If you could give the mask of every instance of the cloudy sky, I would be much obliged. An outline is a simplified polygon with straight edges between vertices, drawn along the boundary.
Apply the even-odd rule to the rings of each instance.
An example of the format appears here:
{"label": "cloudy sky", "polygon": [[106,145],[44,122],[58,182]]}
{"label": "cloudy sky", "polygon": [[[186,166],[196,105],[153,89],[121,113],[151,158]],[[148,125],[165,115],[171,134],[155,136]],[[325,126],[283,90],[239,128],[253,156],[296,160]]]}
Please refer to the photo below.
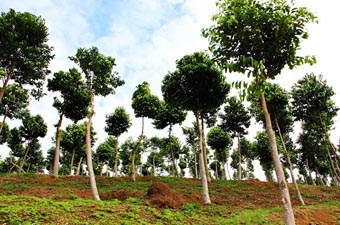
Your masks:
{"label": "cloudy sky", "polygon": [[[105,121],[105,115],[112,113],[117,106],[125,106],[133,121],[133,125],[128,132],[123,135],[121,141],[130,136],[136,139],[141,131],[141,119],[134,118],[131,106],[131,98],[136,86],[144,81],[149,82],[152,93],[161,97],[161,82],[164,76],[175,68],[175,60],[193,52],[207,49],[208,43],[206,39],[201,36],[201,29],[209,27],[211,23],[211,16],[216,10],[214,0],[71,0],[0,0],[0,12],[6,12],[11,8],[21,12],[26,11],[43,17],[49,30],[49,44],[54,47],[55,58],[50,65],[51,72],[64,71],[75,66],[68,58],[76,53],[77,48],[97,46],[103,54],[116,58],[116,70],[125,82],[124,86],[117,88],[116,95],[104,97],[96,97],[95,106],[94,128],[98,134],[96,146],[108,136],[104,131]],[[338,41],[338,23],[340,19],[340,0],[295,0],[300,5],[306,6],[319,17],[319,23],[308,26],[311,38],[303,43],[301,53],[317,56],[317,64],[313,66],[304,66],[292,71],[284,70],[276,81],[289,91],[291,86],[307,73],[313,72],[322,75],[338,94],[333,98],[340,107],[340,93],[336,78],[338,71],[338,55],[340,48]],[[38,102],[32,101],[30,108],[32,114],[41,114],[48,125],[48,134],[41,142],[44,151],[53,146],[51,139],[55,133],[54,125],[58,119],[57,111],[52,106],[54,95],[50,93]],[[145,134],[149,137],[154,135],[166,136],[166,132],[154,130],[150,120],[146,120]],[[330,134],[334,143],[338,143],[340,136],[340,117],[338,116],[335,122],[336,129]],[[233,74],[227,74],[227,81],[239,80],[240,75]],[[3,159],[9,149],[1,145],[0,153]],[[254,135],[259,126],[253,125],[250,133]],[[20,121],[13,121],[10,126],[20,126]],[[190,116],[184,124],[191,125],[192,119]],[[69,119],[64,121],[63,128],[70,123]],[[178,135],[182,135],[178,126],[175,131]]]}

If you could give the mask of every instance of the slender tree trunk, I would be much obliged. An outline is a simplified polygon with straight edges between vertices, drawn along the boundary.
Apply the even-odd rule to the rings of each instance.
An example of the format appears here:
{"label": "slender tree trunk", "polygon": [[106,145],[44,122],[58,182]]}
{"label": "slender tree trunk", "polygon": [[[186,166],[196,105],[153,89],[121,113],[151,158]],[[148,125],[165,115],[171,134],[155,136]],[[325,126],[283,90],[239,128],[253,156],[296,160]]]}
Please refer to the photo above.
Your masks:
{"label": "slender tree trunk", "polygon": [[266,123],[266,129],[268,136],[270,149],[274,165],[275,170],[280,191],[281,191],[281,199],[284,211],[284,215],[285,223],[287,225],[295,225],[295,221],[294,214],[292,206],[288,187],[285,178],[282,166],[280,160],[277,148],[276,139],[275,134],[272,128],[272,125],[270,115],[268,111],[265,99],[264,93],[261,93],[261,104]]}
{"label": "slender tree trunk", "polygon": [[205,169],[203,153],[203,152],[202,133],[200,125],[198,112],[196,112],[196,118],[197,126],[199,137],[199,144],[200,148],[199,159],[199,165],[201,178],[202,188],[202,197],[204,204],[211,204],[208,187],[207,176]]}
{"label": "slender tree trunk", "polygon": [[76,174],[76,176],[79,176],[80,174],[80,170],[83,157],[81,157],[78,163]]}
{"label": "slender tree trunk", "polygon": [[210,184],[211,180],[211,176],[208,165],[207,155],[207,151],[205,137],[204,120],[202,116],[201,120],[202,132],[202,140],[203,150],[204,164],[207,177],[207,180]]}
{"label": "slender tree trunk", "polygon": [[337,155],[336,150],[333,145],[330,139],[327,128],[323,120],[321,113],[319,113],[319,118],[322,125],[324,131],[324,135],[325,135],[327,141],[331,147],[334,157],[335,157],[335,163],[333,162],[333,158],[332,160],[328,147],[327,150],[329,157],[332,168],[337,179],[339,179],[339,175],[334,166],[335,165],[333,164],[338,165],[337,161],[336,159],[339,158],[338,153]]}
{"label": "slender tree trunk", "polygon": [[118,139],[118,135],[116,138],[115,153],[115,160],[114,169],[114,173],[117,178],[118,175],[118,146],[119,144]]}
{"label": "slender tree trunk", "polygon": [[[0,102],[1,102],[3,97],[9,81],[11,78],[11,77],[8,73],[8,76],[6,78],[2,88],[0,90]],[[11,70],[13,71],[13,69],[14,65],[13,65]]]}
{"label": "slender tree trunk", "polygon": [[195,174],[195,178],[198,178],[198,174],[197,163],[197,154],[195,150],[194,153],[194,166]]}
{"label": "slender tree trunk", "polygon": [[280,126],[279,126],[277,118],[275,116],[275,123],[278,130],[278,131],[283,148],[286,155],[289,166],[290,173],[292,180],[293,183],[299,200],[302,205],[305,205],[304,201],[301,194],[293,172],[293,169],[291,161],[289,152],[287,150],[286,146],[285,141],[281,132]]}
{"label": "slender tree trunk", "polygon": [[172,128],[171,124],[169,127],[169,148],[171,155],[172,162],[174,171],[175,171],[175,176],[178,177],[179,177],[179,174],[175,161],[174,153],[172,147],[172,138],[171,140],[172,136],[171,134]]}
{"label": "slender tree trunk", "polygon": [[223,168],[222,168],[224,180],[228,180],[227,177],[226,167],[226,163],[223,159],[222,162]]}
{"label": "slender tree trunk", "polygon": [[[4,115],[2,123],[0,125],[0,134],[1,134],[5,121],[7,117],[8,116]],[[1,101],[0,100],[0,102],[1,102]]]}
{"label": "slender tree trunk", "polygon": [[100,200],[96,183],[95,176],[93,169],[92,161],[91,142],[90,134],[92,122],[92,118],[94,114],[94,94],[92,91],[91,96],[91,111],[89,117],[88,115],[88,120],[86,126],[86,150],[87,160],[87,164],[89,175],[91,189],[93,197],[96,200]]}
{"label": "slender tree trunk", "polygon": [[53,173],[54,177],[58,177],[59,165],[59,159],[60,155],[59,151],[60,147],[60,130],[63,118],[64,113],[61,113],[59,119],[57,126],[56,135],[56,140],[55,155],[54,160]]}
{"label": "slender tree trunk", "polygon": [[329,151],[328,146],[326,146],[327,151],[329,159],[331,166],[332,169],[335,177],[339,180],[340,180],[340,178],[335,168],[334,163],[332,159],[331,155]]}
{"label": "slender tree trunk", "polygon": [[240,134],[237,134],[238,144],[238,180],[241,180],[242,178],[242,160],[241,151],[240,138]]}
{"label": "slender tree trunk", "polygon": [[132,169],[131,167],[132,171],[132,176],[131,174],[132,178],[131,176],[133,182],[137,181],[136,180],[136,176],[135,165],[135,155],[136,157],[135,149],[132,153],[132,157],[131,162],[132,160],[131,164],[132,162]]}
{"label": "slender tree trunk", "polygon": [[313,186],[316,186],[316,184],[312,176],[312,172],[311,171],[308,160],[306,160],[306,165],[308,173],[309,176],[312,182]]}
{"label": "slender tree trunk", "polygon": [[71,160],[70,165],[70,172],[69,174],[71,177],[72,173],[73,165],[75,154],[75,147],[72,152]]}
{"label": "slender tree trunk", "polygon": [[27,146],[24,156],[21,161],[20,166],[18,173],[20,175],[21,175],[21,171],[23,171],[23,166],[26,159],[29,151],[30,149],[30,142]]}
{"label": "slender tree trunk", "polygon": [[152,169],[153,171],[153,176],[156,176],[156,170],[155,161],[155,157],[153,157]]}
{"label": "slender tree trunk", "polygon": [[215,178],[217,181],[219,177],[218,170],[217,159],[215,162]]}

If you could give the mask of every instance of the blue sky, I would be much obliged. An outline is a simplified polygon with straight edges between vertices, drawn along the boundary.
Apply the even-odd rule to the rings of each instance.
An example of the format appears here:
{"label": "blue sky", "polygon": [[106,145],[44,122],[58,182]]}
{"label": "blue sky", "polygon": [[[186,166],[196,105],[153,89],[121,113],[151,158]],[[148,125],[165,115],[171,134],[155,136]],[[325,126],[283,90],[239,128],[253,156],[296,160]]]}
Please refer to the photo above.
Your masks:
{"label": "blue sky", "polygon": [[[116,95],[105,97],[96,97],[95,108],[94,128],[98,134],[98,140],[96,145],[104,140],[107,136],[103,129],[105,125],[105,115],[112,113],[117,106],[125,106],[133,120],[133,124],[128,133],[123,134],[121,141],[130,136],[137,138],[141,131],[141,120],[134,118],[131,106],[131,98],[136,86],[144,81],[150,82],[151,91],[161,97],[161,81],[168,71],[175,70],[175,60],[187,54],[207,49],[208,43],[201,35],[201,29],[208,27],[211,23],[211,16],[216,11],[214,0],[71,0],[0,0],[0,11],[5,12],[12,8],[18,11],[27,11],[43,17],[49,30],[49,44],[54,47],[55,60],[49,65],[52,72],[68,69],[75,66],[68,58],[76,53],[77,48],[97,46],[102,53],[116,58],[116,70],[125,82],[124,86],[117,88]],[[338,23],[340,19],[340,0],[327,0],[323,1],[315,0],[295,0],[300,5],[304,5],[319,17],[319,23],[308,26],[310,34],[310,39],[303,43],[301,53],[315,55],[318,62],[313,66],[304,66],[292,71],[286,70],[275,81],[288,90],[299,79],[307,73],[323,74],[324,78],[334,89],[338,94],[334,99],[340,107],[339,87],[337,83],[338,70],[338,55],[340,48],[338,41]],[[38,102],[32,101],[30,108],[33,114],[41,114],[44,118],[48,125],[48,136],[41,141],[43,151],[53,146],[51,139],[54,135],[55,129],[53,125],[57,123],[58,117],[57,111],[52,106],[54,94],[50,94]],[[151,121],[147,120],[145,133],[148,137],[155,135],[166,136],[166,132],[161,132],[153,129]],[[340,136],[340,119],[338,115],[335,125],[339,127],[332,132],[331,136],[334,143],[338,143]],[[238,80],[241,76],[234,74],[227,74],[227,81]],[[255,134],[260,126],[252,125],[250,135]],[[1,147],[0,155],[4,157],[7,148]],[[185,125],[191,125],[192,118],[188,117]],[[11,126],[18,126],[21,122],[13,121]],[[71,122],[64,120],[63,129]],[[176,126],[175,131],[180,136],[181,130]]]}

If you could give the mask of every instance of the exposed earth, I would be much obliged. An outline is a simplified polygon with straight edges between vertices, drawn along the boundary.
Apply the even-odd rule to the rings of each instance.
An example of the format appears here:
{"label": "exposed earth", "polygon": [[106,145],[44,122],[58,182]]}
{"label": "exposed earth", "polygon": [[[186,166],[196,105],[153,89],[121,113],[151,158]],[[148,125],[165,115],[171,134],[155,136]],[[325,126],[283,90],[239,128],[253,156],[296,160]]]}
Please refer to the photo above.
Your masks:
{"label": "exposed earth", "polygon": [[[135,183],[129,180],[131,178],[123,177],[116,178],[106,177],[96,177],[98,187],[101,199],[105,201],[117,199],[123,201],[130,198],[139,199],[146,205],[155,208],[160,211],[166,209],[179,209],[184,205],[190,203],[196,203],[202,205],[200,190],[200,180],[185,178],[138,177]],[[61,201],[66,200],[71,200],[76,198],[87,199],[93,199],[89,185],[88,177],[81,176],[77,177],[62,176],[58,178],[48,175],[26,175],[22,176],[14,175],[2,175],[0,178],[0,195],[4,196],[33,196],[44,199],[52,199]],[[253,181],[214,181],[209,184],[210,196],[213,203],[218,206],[226,206],[224,213],[231,214],[246,209],[250,209],[254,210],[259,209],[281,207],[279,190],[276,183],[268,182]],[[324,203],[340,201],[340,188],[336,187],[319,187],[308,185],[300,185],[300,189],[307,207],[302,207],[300,205],[292,185],[290,185],[290,191],[294,208],[294,212],[297,224],[308,224],[312,225],[321,224],[340,224],[340,208],[336,207],[331,209],[327,207],[308,207]],[[274,220],[282,221],[283,216],[280,214],[271,215]],[[7,205],[3,202],[2,207]],[[0,211],[0,220],[2,215]]]}

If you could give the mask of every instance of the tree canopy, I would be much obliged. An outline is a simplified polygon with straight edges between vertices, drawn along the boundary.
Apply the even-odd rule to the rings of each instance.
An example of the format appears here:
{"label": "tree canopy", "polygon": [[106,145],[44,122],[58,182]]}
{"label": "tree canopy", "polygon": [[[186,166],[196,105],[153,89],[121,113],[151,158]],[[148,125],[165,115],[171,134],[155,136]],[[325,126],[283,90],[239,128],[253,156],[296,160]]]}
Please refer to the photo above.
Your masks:
{"label": "tree canopy", "polygon": [[53,58],[52,52],[53,48],[47,45],[48,37],[48,29],[43,18],[27,12],[17,12],[11,8],[8,12],[2,12],[0,18],[0,67],[2,67],[3,71],[0,76],[3,84],[0,90],[0,102],[3,97],[6,87],[11,79],[20,86],[25,85],[34,86],[30,93],[35,97],[42,97],[43,93],[43,87],[46,75],[50,73],[48,68],[49,63]]}

